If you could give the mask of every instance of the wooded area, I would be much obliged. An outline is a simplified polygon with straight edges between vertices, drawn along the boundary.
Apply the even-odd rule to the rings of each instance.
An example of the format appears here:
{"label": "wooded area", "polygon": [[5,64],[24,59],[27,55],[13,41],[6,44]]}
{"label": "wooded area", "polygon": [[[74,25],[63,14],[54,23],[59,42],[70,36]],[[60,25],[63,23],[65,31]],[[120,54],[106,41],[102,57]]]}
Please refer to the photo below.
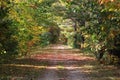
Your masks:
{"label": "wooded area", "polygon": [[44,47],[50,44],[60,43],[69,45],[70,46],[81,49],[95,55],[98,60],[99,61],[103,63],[108,64],[119,63],[120,59],[120,52],[119,54],[120,48],[120,1],[118,0],[0,0],[0,56],[1,60],[0,61],[1,63],[9,59],[10,59],[21,56],[29,55],[30,50],[36,46],[39,46]]}
{"label": "wooded area", "polygon": [[119,68],[120,62],[120,0],[0,0],[0,80],[120,80],[120,72]]}

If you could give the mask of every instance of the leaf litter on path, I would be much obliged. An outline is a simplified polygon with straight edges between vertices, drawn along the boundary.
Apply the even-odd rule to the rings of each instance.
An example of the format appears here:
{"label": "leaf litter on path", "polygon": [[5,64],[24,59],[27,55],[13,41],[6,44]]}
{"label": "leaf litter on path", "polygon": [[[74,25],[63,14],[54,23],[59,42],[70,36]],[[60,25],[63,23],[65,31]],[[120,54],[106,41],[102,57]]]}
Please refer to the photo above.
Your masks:
{"label": "leaf litter on path", "polygon": [[[87,55],[86,57],[85,53],[81,53],[80,50],[76,49],[71,49],[71,48],[64,45],[52,45],[44,49],[36,49],[39,51],[33,51],[31,56],[23,58],[20,58],[13,61],[7,64],[1,64],[0,67],[0,78],[1,76],[0,80],[3,80],[6,78],[10,78],[8,79],[11,80],[120,80],[120,71],[118,68],[111,66],[107,66],[97,65],[97,64],[94,58]],[[3,77],[4,79],[2,79]]]}

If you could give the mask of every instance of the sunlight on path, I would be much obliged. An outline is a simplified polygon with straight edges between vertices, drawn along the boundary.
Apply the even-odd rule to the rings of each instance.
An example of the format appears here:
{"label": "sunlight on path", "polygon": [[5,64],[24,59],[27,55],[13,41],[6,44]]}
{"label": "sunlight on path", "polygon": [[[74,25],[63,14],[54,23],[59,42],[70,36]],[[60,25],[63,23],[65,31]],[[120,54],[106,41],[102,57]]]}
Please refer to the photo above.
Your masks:
{"label": "sunlight on path", "polygon": [[10,77],[12,77],[12,80],[16,79],[16,80],[20,79],[21,80],[90,80],[87,75],[86,75],[82,69],[82,65],[83,66],[85,65],[87,61],[91,61],[95,59],[85,56],[83,58],[83,54],[79,52],[81,51],[78,49],[72,49],[72,48],[65,45],[61,45],[59,44],[57,45],[51,45],[46,48],[42,49],[37,49],[37,51],[33,52],[32,52],[31,56],[24,58],[20,58],[14,61],[12,62],[14,63],[5,64],[1,65],[5,68],[1,71],[4,73],[4,69],[5,70],[9,71]]}
{"label": "sunlight on path", "polygon": [[111,66],[106,67],[98,65],[96,65],[95,60],[94,58],[84,54],[78,49],[72,49],[72,48],[65,45],[61,45],[60,44],[56,45],[51,45],[46,48],[43,49],[39,48],[35,51],[33,51],[31,55],[27,57],[19,58],[15,60],[12,62],[6,64],[2,64],[0,67],[0,76],[7,76],[8,79],[4,79],[7,80],[120,80],[120,70],[119,70],[116,68]]}
{"label": "sunlight on path", "polygon": [[[81,63],[81,61],[83,65],[83,62],[83,61],[88,60],[93,60],[93,58],[87,57],[82,57],[82,56],[79,51],[80,50],[75,49],[77,50],[74,49],[74,50],[70,47],[63,45],[52,45],[48,47],[47,47],[45,51],[45,54],[37,54],[32,56],[31,58],[39,60],[48,61],[49,61],[49,66],[48,64],[45,68],[46,70],[44,72],[43,76],[41,76],[37,79],[40,80],[89,80],[86,75],[86,74],[82,72],[81,67],[80,68],[79,63]],[[48,48],[48,52],[46,51]],[[49,52],[50,51],[52,52]]]}
{"label": "sunlight on path", "polygon": [[48,49],[72,49],[72,47],[65,45],[58,44],[56,45],[51,45],[46,48]]}

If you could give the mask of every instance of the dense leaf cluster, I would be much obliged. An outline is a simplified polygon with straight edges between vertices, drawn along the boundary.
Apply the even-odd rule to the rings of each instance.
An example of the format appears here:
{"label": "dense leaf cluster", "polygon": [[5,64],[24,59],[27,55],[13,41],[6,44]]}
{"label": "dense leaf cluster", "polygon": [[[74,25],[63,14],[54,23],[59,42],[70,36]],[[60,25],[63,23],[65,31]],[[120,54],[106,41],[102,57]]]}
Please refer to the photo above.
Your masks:
{"label": "dense leaf cluster", "polygon": [[[32,47],[36,46],[40,46],[42,47],[47,45],[51,43],[55,43],[57,41],[59,34],[59,29],[57,26],[57,25],[53,19],[54,17],[51,11],[52,11],[52,4],[56,1],[54,0],[21,0],[23,1],[17,0],[0,0],[0,56],[2,60],[1,60],[2,62],[5,58],[6,56],[7,60],[9,57],[21,56],[29,54],[30,51]],[[52,28],[52,32],[51,30]]]}
{"label": "dense leaf cluster", "polygon": [[[66,13],[65,18],[70,19],[74,22],[74,26],[73,26],[76,33],[74,37],[74,45],[78,45],[79,38],[75,37],[79,33],[83,35],[85,39],[84,44],[84,48],[87,48],[93,52],[91,53],[95,53],[96,57],[99,59],[104,58],[104,60],[108,60],[108,58],[112,58],[111,59],[114,57],[108,57],[112,55],[117,57],[114,58],[118,58],[120,54],[119,55],[120,45],[120,35],[119,37],[120,31],[120,8],[119,10],[120,1],[118,0],[113,1],[109,0],[66,0],[61,0],[66,4],[64,4],[66,8]],[[105,57],[104,55],[105,53]]]}

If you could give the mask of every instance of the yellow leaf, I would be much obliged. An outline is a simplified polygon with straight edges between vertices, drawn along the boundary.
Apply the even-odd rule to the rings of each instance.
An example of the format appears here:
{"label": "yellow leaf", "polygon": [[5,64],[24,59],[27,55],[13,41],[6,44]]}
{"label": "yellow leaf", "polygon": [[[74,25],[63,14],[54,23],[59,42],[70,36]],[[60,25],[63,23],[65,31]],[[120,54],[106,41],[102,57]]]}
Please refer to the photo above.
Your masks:
{"label": "yellow leaf", "polygon": [[101,30],[104,31],[105,31],[105,26],[101,26]]}

